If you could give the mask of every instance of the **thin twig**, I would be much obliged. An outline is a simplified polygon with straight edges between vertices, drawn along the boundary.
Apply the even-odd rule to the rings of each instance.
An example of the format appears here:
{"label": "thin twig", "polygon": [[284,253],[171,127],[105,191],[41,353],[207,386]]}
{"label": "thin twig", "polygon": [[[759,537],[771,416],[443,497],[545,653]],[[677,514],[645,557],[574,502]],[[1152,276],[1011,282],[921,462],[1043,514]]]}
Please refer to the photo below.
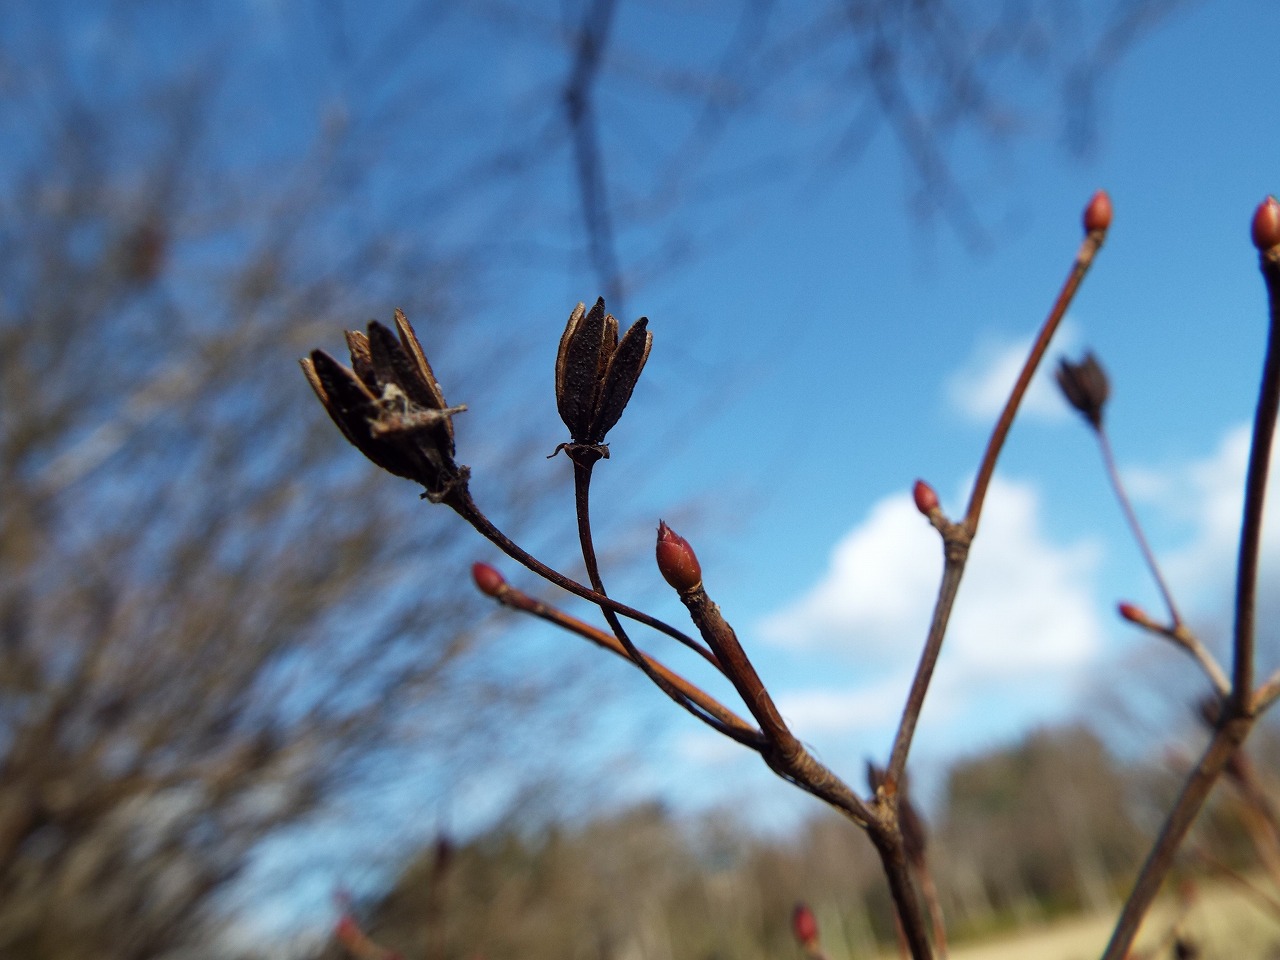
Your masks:
{"label": "thin twig", "polygon": [[553,569],[523,549],[492,523],[475,503],[466,487],[459,485],[450,490],[442,500],[482,535],[515,561],[554,585],[574,595],[603,607],[607,606],[623,616],[652,628],[674,639],[700,655],[719,671],[721,667],[710,650],[693,638],[659,619],[601,594]]}
{"label": "thin twig", "polygon": [[1260,715],[1270,708],[1280,696],[1280,670],[1276,670],[1256,692],[1253,702],[1255,712]]}
{"label": "thin twig", "polygon": [[954,602],[967,561],[969,547],[977,531],[984,501],[1000,453],[1033,375],[1077,290],[1105,237],[1103,230],[1089,230],[1081,245],[1069,274],[1031,349],[989,440],[980,465],[964,520],[958,524],[938,524],[944,540],[944,570],[927,637],[894,740],[887,775],[891,783],[896,783],[905,769],[913,736],[945,635]]}
{"label": "thin twig", "polygon": [[1161,570],[1131,503],[1116,464],[1109,436],[1104,426],[1100,425],[1095,431],[1107,475],[1128,526],[1140,550],[1148,568],[1161,594],[1175,629],[1180,628],[1183,622]]}
{"label": "thin twig", "polygon": [[1000,453],[1029,384],[1050,342],[1105,238],[1105,230],[1089,231],[1082,243],[1072,268],[1047,319],[1041,329],[992,433],[978,471],[964,521],[972,534],[976,534],[983,503]]}
{"label": "thin twig", "polygon": [[1118,919],[1102,960],[1124,960],[1143,920],[1158,892],[1178,850],[1224,768],[1246,737],[1253,724],[1253,718],[1236,716],[1228,719],[1217,728],[1199,762],[1190,774],[1142,868]]}
{"label": "thin twig", "polygon": [[1276,342],[1280,333],[1280,247],[1262,253],[1261,265],[1268,292],[1270,319],[1268,339],[1248,465],[1237,578],[1234,639],[1233,693],[1240,712],[1252,711],[1257,577],[1266,486],[1272,445],[1280,402],[1280,345]]}
{"label": "thin twig", "polygon": [[1188,652],[1199,664],[1219,695],[1225,697],[1229,695],[1231,688],[1229,680],[1214,656],[1184,624],[1180,623],[1176,626],[1169,628],[1159,628],[1158,632]]}
{"label": "thin twig", "polygon": [[933,960],[934,955],[927,933],[927,926],[905,853],[901,832],[896,819],[896,806],[887,811],[888,819],[877,818],[868,832],[873,845],[879,855],[897,913],[900,929],[915,960]]}
{"label": "thin twig", "polygon": [[723,666],[725,673],[758,723],[769,746],[764,752],[765,761],[779,775],[837,808],[860,826],[867,827],[874,815],[851,788],[811,754],[790,731],[732,629],[700,583],[681,596],[696,626]]}
{"label": "thin twig", "polygon": [[[512,609],[531,614],[579,636],[629,661],[633,662],[625,648],[616,637],[504,583],[493,594],[495,600]],[[653,671],[658,673],[706,712],[739,732],[742,736],[733,736],[737,741],[758,750],[763,749],[764,739],[759,731],[696,685],[676,673],[654,658],[642,652],[641,655]]]}
{"label": "thin twig", "polygon": [[[607,602],[601,602],[600,607],[607,622],[629,659],[668,697],[699,719],[738,742],[749,743],[740,730],[703,710],[698,702],[687,695],[681,687],[673,683],[650,663],[649,659],[636,647],[625,630],[617,614]],[[574,459],[575,501],[581,550],[589,578],[596,593],[607,601],[607,594],[599,569],[591,533],[589,501],[590,485],[595,459]]]}
{"label": "thin twig", "polygon": [[1122,615],[1128,622],[1168,641],[1190,654],[1197,662],[1220,698],[1225,699],[1230,695],[1231,681],[1212,653],[1183,622],[1173,626],[1152,621],[1141,609],[1122,603]]}
{"label": "thin twig", "polygon": [[927,637],[895,736],[886,775],[887,781],[894,784],[900,781],[906,766],[912,740],[945,636],[953,606],[965,568],[971,537],[962,525],[950,525],[944,536],[944,570]]}

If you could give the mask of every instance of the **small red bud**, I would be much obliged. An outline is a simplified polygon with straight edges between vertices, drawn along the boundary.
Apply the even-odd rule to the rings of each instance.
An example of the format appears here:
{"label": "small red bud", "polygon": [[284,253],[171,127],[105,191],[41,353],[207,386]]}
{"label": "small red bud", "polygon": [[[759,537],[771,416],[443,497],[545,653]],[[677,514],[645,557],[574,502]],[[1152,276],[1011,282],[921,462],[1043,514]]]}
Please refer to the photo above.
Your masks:
{"label": "small red bud", "polygon": [[918,511],[927,517],[931,515],[933,511],[939,509],[939,499],[933,488],[922,480],[917,480],[913,488],[913,498]]}
{"label": "small red bud", "polygon": [[818,927],[815,915],[807,904],[802,901],[796,903],[792,915],[792,931],[797,941],[804,947],[810,947],[818,941]]}
{"label": "small red bud", "polygon": [[1274,196],[1268,196],[1258,206],[1253,217],[1251,231],[1253,243],[1258,250],[1264,252],[1280,245],[1280,204]]}
{"label": "small red bud", "polygon": [[660,571],[669,584],[682,594],[692,591],[702,583],[702,576],[700,564],[689,542],[674,532],[661,520],[657,536],[656,559]]}
{"label": "small red bud", "polygon": [[1085,210],[1083,221],[1086,232],[1105,231],[1109,228],[1112,218],[1112,203],[1106,191],[1099,190],[1094,195]]}
{"label": "small red bud", "polygon": [[364,940],[363,934],[354,918],[348,913],[343,913],[335,926],[334,935],[339,942],[345,945],[355,944]]}
{"label": "small red bud", "polygon": [[473,563],[472,570],[473,578],[478,589],[487,596],[496,597],[506,585],[505,579],[494,567],[481,562]]}
{"label": "small red bud", "polygon": [[1150,622],[1148,616],[1141,608],[1134,604],[1127,602],[1122,602],[1117,605],[1117,610],[1120,616],[1124,619],[1135,624],[1144,625]]}

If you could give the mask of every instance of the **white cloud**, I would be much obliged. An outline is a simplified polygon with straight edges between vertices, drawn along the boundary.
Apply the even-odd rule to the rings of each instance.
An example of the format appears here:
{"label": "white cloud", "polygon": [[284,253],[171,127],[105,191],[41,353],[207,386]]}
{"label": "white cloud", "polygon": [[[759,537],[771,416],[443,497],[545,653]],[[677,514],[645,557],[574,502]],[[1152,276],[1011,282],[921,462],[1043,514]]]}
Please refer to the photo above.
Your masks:
{"label": "white cloud", "polygon": [[818,736],[834,732],[843,733],[850,731],[867,732],[885,730],[900,714],[910,680],[909,674],[903,673],[856,689],[844,689],[832,687],[791,690],[779,696],[777,706],[787,723],[805,736]]}
{"label": "white cloud", "polygon": [[[1125,477],[1133,495],[1187,526],[1187,537],[1179,547],[1162,555],[1162,566],[1170,580],[1177,601],[1214,615],[1228,608],[1232,604],[1243,504],[1243,488],[1251,440],[1251,426],[1243,423],[1227,431],[1213,453],[1201,459],[1163,469],[1125,470]],[[1273,455],[1267,502],[1272,519],[1263,524],[1261,602],[1277,602],[1265,585],[1275,580],[1267,575],[1280,565],[1280,522],[1272,518],[1280,507],[1280,475]]]}
{"label": "white cloud", "polygon": [[[1098,547],[1088,540],[1064,545],[1051,542],[1041,528],[1039,500],[1032,486],[996,479],[989,492],[982,523],[959,594],[928,710],[930,722],[994,708],[996,693],[1008,690],[1008,699],[1025,701],[1041,682],[1060,691],[1100,653],[1102,627],[1091,590],[1100,555]],[[843,654],[866,679],[841,688],[791,689],[780,698],[780,707],[802,736],[828,731],[869,732],[895,723],[927,629],[941,569],[940,540],[905,495],[895,495],[877,502],[865,521],[837,543],[826,573],[807,593],[765,620],[758,631],[770,641],[796,650]]]}
{"label": "white cloud", "polygon": [[[1097,549],[1088,543],[1061,546],[1050,543],[1040,528],[1038,497],[1030,486],[996,478],[989,491],[981,529],[975,542],[953,618],[949,646],[971,663],[993,670],[1073,662],[1092,652],[1099,636],[1095,617],[1091,614],[1090,581],[1097,562]],[[803,596],[760,623],[760,634],[775,643],[801,649],[837,650],[890,665],[914,659],[927,627],[942,565],[939,538],[906,495],[893,495],[876,503],[865,522],[840,539],[823,578]]]}
{"label": "white cloud", "polygon": [[[1002,410],[1021,370],[1032,343],[1032,337],[1017,339],[988,339],[978,344],[965,364],[948,378],[945,387],[947,406],[969,421],[988,425]],[[1057,357],[1065,353],[1074,353],[1079,337],[1074,324],[1064,323],[1055,338],[1054,343],[1033,379],[1020,410],[1020,418],[1059,421],[1068,419],[1070,412],[1053,381],[1053,371]]]}
{"label": "white cloud", "polygon": [[904,631],[921,637],[929,615],[924,604],[936,588],[942,564],[938,537],[916,510],[910,496],[896,495],[877,502],[864,523],[843,537],[835,547],[826,574],[805,596],[766,619],[758,630],[765,639],[791,647],[854,650],[860,657],[888,655],[902,642]]}

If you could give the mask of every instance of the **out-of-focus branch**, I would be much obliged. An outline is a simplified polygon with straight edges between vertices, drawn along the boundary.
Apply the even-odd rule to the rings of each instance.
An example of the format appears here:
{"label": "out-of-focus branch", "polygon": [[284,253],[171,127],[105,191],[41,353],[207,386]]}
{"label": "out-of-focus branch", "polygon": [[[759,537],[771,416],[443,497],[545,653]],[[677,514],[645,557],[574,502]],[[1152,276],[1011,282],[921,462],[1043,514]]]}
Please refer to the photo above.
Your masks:
{"label": "out-of-focus branch", "polygon": [[977,532],[984,500],[999,456],[1032,377],[1104,239],[1111,220],[1111,204],[1105,193],[1099,192],[1091,201],[1084,214],[1085,236],[1070,272],[1033,345],[994,428],[979,466],[965,518],[959,523],[950,523],[940,511],[936,496],[930,489],[927,502],[917,487],[917,503],[942,536],[944,548],[944,571],[925,644],[895,736],[886,776],[886,783],[895,784],[905,771],[912,739],[942,645],[968,557],[969,546]]}
{"label": "out-of-focus branch", "polygon": [[574,160],[584,227],[588,239],[591,260],[607,301],[621,312],[624,292],[608,196],[607,175],[600,147],[598,125],[593,98],[616,9],[616,0],[588,0],[577,33],[574,62],[562,96],[566,118],[572,138]]}
{"label": "out-of-focus branch", "polygon": [[[473,573],[480,590],[505,606],[541,618],[581,637],[629,661],[634,660],[618,638],[535,598],[508,584],[495,569],[485,564],[476,564]],[[762,749],[763,740],[758,730],[704,691],[654,658],[642,653],[647,666],[708,715],[719,721],[727,730],[726,735],[757,750]]]}

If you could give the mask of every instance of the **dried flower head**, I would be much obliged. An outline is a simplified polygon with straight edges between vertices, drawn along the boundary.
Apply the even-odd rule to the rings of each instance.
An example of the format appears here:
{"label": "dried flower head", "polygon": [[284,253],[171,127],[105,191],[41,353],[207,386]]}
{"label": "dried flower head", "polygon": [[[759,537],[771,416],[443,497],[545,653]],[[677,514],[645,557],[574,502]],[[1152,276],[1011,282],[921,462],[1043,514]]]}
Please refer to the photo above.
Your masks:
{"label": "dried flower head", "polygon": [[605,310],[604,301],[601,297],[589,311],[580,302],[572,312],[560,343],[556,366],[555,385],[558,410],[571,435],[573,445],[598,447],[600,455],[607,457],[609,452],[603,446],[604,437],[619,419],[629,400],[650,352],[653,335],[647,331],[647,317],[638,319],[619,341],[619,322]]}
{"label": "dried flower head", "polygon": [[1101,428],[1104,408],[1109,395],[1109,382],[1105,372],[1092,352],[1087,352],[1080,362],[1074,364],[1064,359],[1060,363],[1056,376],[1058,384],[1067,400],[1090,424],[1095,430]]}
{"label": "dried flower head", "polygon": [[367,336],[355,330],[345,334],[353,366],[349,369],[320,349],[300,361],[304,374],[332,419],[348,440],[377,465],[390,472],[422,484],[427,498],[438,503],[458,483],[465,483],[470,471],[454,462],[453,415],[466,409],[462,406],[448,407],[415,333],[402,312],[397,310],[394,316],[399,338],[377,320],[369,323]]}

